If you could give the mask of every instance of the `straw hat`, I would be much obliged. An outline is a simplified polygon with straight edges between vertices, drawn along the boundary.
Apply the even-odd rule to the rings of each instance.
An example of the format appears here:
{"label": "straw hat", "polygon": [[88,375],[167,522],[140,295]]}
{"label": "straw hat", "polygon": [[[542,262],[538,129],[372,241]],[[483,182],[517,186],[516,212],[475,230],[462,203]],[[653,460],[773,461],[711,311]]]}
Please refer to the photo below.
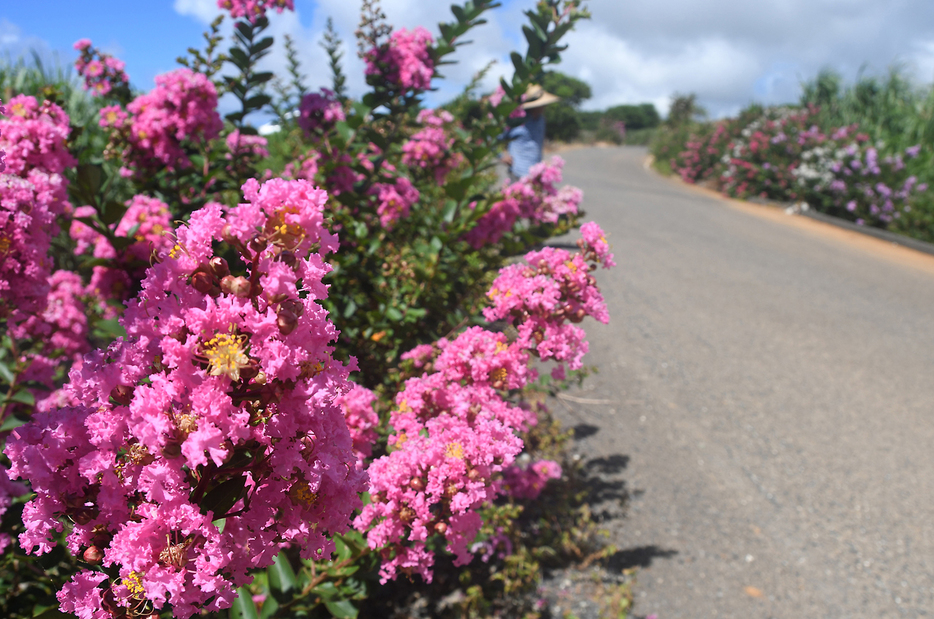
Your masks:
{"label": "straw hat", "polygon": [[560,97],[547,92],[541,85],[533,84],[528,87],[526,92],[523,96],[523,102],[520,106],[523,110],[528,110],[548,105],[560,101]]}

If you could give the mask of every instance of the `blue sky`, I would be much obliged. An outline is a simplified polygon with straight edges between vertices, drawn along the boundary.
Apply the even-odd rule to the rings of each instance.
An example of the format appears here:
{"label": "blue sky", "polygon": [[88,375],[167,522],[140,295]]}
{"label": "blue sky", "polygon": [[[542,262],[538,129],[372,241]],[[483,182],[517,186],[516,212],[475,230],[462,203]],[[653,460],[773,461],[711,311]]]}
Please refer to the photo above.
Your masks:
{"label": "blue sky", "polygon": [[[583,107],[595,110],[616,104],[652,101],[664,112],[672,92],[694,92],[715,117],[732,113],[754,100],[771,104],[796,100],[802,82],[824,67],[834,67],[852,80],[863,66],[879,74],[895,61],[907,67],[922,83],[934,82],[934,1],[923,0],[589,0],[593,20],[581,24],[567,39],[570,46],[559,69],[591,84],[595,96]],[[0,53],[18,53],[31,47],[59,53],[68,63],[74,59],[73,41],[85,37],[126,61],[128,72],[136,88],[150,88],[156,74],[175,68],[175,58],[190,46],[202,44],[200,35],[216,11],[216,0],[46,0],[30,3],[6,1],[0,14]],[[356,0],[296,0],[296,12],[273,16],[271,30],[278,40],[286,32],[296,39],[311,87],[329,83],[325,55],[318,45],[326,17],[332,15],[347,44],[346,67],[351,95],[363,90],[362,69],[352,37],[360,10]],[[511,72],[507,54],[520,43],[521,10],[531,7],[535,0],[509,0],[490,16],[490,23],[471,34],[476,43],[460,52],[460,64],[446,70],[448,79],[428,102],[437,103],[452,95],[491,59],[497,62],[485,85],[491,89],[499,75]],[[397,27],[424,25],[432,30],[450,15],[447,3],[424,0],[382,0],[390,22]],[[280,51],[268,59],[268,69],[277,70],[285,65]]]}

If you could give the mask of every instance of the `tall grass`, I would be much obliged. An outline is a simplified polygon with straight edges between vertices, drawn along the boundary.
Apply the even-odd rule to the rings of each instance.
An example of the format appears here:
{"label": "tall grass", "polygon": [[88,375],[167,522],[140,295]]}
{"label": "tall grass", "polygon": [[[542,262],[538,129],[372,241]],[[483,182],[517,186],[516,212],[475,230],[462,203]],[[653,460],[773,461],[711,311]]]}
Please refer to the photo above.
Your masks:
{"label": "tall grass", "polygon": [[99,106],[83,88],[81,81],[70,64],[63,63],[57,54],[47,60],[35,49],[26,56],[13,57],[8,54],[0,59],[0,99],[5,102],[19,94],[31,95],[41,100],[50,99],[60,105],[68,114],[74,125],[85,126],[91,121],[96,119]]}
{"label": "tall grass", "polygon": [[934,86],[921,86],[912,81],[902,66],[895,66],[884,76],[860,75],[854,83],[845,86],[840,75],[830,70],[825,70],[812,80],[804,84],[801,100],[802,105],[814,104],[820,108],[819,116],[822,127],[858,124],[860,131],[868,134],[874,140],[884,142],[886,147],[898,150],[917,144],[931,144],[934,140]]}

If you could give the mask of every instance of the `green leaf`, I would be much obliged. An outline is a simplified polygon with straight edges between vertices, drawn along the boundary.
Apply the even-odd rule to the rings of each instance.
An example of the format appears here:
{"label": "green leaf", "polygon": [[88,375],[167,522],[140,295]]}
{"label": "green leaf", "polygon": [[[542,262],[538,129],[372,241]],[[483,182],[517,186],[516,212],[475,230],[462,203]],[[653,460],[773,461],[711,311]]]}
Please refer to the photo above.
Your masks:
{"label": "green leaf", "polygon": [[335,129],[343,140],[346,142],[351,142],[354,132],[351,128],[346,121],[340,121],[335,124]]}
{"label": "green leaf", "polygon": [[335,617],[339,619],[347,618],[354,619],[358,616],[358,610],[350,600],[341,600],[336,602],[330,601],[325,601],[325,605],[328,611]]}
{"label": "green leaf", "polygon": [[344,318],[350,318],[356,311],[358,306],[354,300],[350,299],[347,304],[342,314]]}
{"label": "green leaf", "polygon": [[455,200],[447,200],[444,207],[442,211],[442,218],[445,222],[449,223],[453,220],[457,210],[458,202]]}
{"label": "green leaf", "polygon": [[252,40],[253,36],[254,36],[252,24],[246,21],[241,21],[236,23],[236,27],[239,32],[242,36],[248,40]]}
{"label": "green leaf", "polygon": [[260,612],[260,619],[268,619],[275,616],[280,607],[279,602],[274,597],[270,596],[263,601]]}
{"label": "green leaf", "polygon": [[14,375],[6,363],[0,362],[0,375],[8,384],[12,384],[14,380]]}
{"label": "green leaf", "polygon": [[109,225],[119,222],[125,214],[128,209],[126,205],[115,200],[109,200],[104,203],[99,216],[102,223]]}
{"label": "green leaf", "polygon": [[394,307],[390,307],[386,309],[385,315],[389,320],[397,322],[402,320],[403,316],[402,312],[398,309]]}
{"label": "green leaf", "polygon": [[72,616],[61,612],[57,606],[45,609],[38,613],[33,615],[33,619],[68,619]]}
{"label": "green leaf", "polygon": [[3,422],[0,426],[0,432],[4,432],[12,430],[23,425],[28,422],[21,420],[16,417],[10,414]]}
{"label": "green leaf", "polygon": [[218,485],[207,493],[202,500],[200,508],[202,513],[213,512],[213,517],[218,518],[224,516],[237,501],[241,498],[246,482],[246,478],[240,474],[239,476],[226,480]]}
{"label": "green leaf", "polygon": [[335,536],[334,540],[335,546],[336,561],[344,561],[352,556],[352,551],[340,536]]}
{"label": "green leaf", "polygon": [[245,109],[252,110],[257,110],[270,103],[272,99],[269,95],[264,94],[260,94],[249,98],[243,104]]}
{"label": "green leaf", "polygon": [[249,81],[250,85],[259,85],[264,83],[268,81],[275,75],[271,72],[258,72],[260,73],[255,73]]}
{"label": "green leaf", "polygon": [[242,71],[248,69],[250,65],[250,60],[247,54],[240,48],[235,46],[230,48],[229,53],[232,62]]}
{"label": "green leaf", "polygon": [[119,337],[126,337],[127,333],[123,327],[118,321],[117,319],[112,319],[108,320],[101,320],[95,323],[96,330],[106,335],[114,338]]}
{"label": "green leaf", "polygon": [[246,587],[240,587],[237,592],[238,596],[234,601],[230,609],[229,614],[230,619],[259,619],[258,613],[250,592]]}
{"label": "green leaf", "polygon": [[463,23],[467,23],[468,19],[462,7],[456,5],[452,5],[451,10],[458,22]]}
{"label": "green leaf", "polygon": [[26,389],[19,389],[8,399],[11,401],[16,402],[30,406],[35,406],[35,397],[32,392]]}
{"label": "green leaf", "polygon": [[274,590],[286,593],[295,587],[295,574],[287,558],[282,551],[276,557],[273,564],[267,570],[270,588]]}
{"label": "green leaf", "polygon": [[250,51],[254,55],[258,54],[263,51],[271,47],[274,41],[272,37],[266,37],[261,40],[253,45]]}

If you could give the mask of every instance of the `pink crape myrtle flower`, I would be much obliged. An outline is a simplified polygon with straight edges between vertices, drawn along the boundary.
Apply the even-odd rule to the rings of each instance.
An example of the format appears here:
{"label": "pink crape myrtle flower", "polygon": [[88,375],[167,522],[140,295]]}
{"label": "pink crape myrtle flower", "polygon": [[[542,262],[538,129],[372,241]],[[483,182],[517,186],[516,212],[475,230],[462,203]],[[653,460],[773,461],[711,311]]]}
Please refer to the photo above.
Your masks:
{"label": "pink crape myrtle flower", "polygon": [[503,199],[494,202],[487,213],[480,218],[474,228],[465,236],[465,240],[476,249],[499,241],[503,235],[512,230],[521,219],[527,220],[532,224],[556,224],[562,217],[577,215],[583,195],[580,189],[570,186],[558,187],[562,180],[563,159],[555,155],[550,161],[537,163],[531,168],[528,175],[513,183],[505,182],[503,186]]}
{"label": "pink crape myrtle flower", "polygon": [[129,79],[124,70],[126,66],[124,62],[93,47],[89,39],[81,39],[74,44],[74,49],[82,53],[74,64],[79,75],[84,78],[84,88],[91,91],[94,96],[106,96],[116,87],[122,86],[128,89]]}
{"label": "pink crape myrtle flower", "polygon": [[396,177],[393,182],[376,183],[370,191],[370,194],[375,196],[377,201],[377,213],[380,219],[380,223],[384,228],[392,229],[394,223],[400,219],[408,216],[410,209],[419,199],[420,193],[406,177]]}
{"label": "pink crape myrtle flower", "polygon": [[[469,549],[482,523],[477,509],[497,496],[499,489],[496,475],[511,464],[523,447],[517,433],[535,422],[533,413],[505,401],[503,391],[521,388],[535,374],[528,366],[528,355],[518,346],[509,344],[505,336],[473,326],[453,340],[441,342],[431,371],[407,380],[389,420],[396,433],[389,438],[394,451],[374,461],[369,468],[371,501],[355,521],[356,528],[366,530],[369,547],[385,549],[379,577],[383,583],[400,573],[420,575],[430,583],[434,558],[425,545],[431,536],[443,536],[458,565],[465,565],[473,556]],[[422,346],[407,358],[424,360],[429,352]]]}
{"label": "pink crape myrtle flower", "polygon": [[403,164],[411,168],[424,170],[434,177],[438,185],[442,185],[448,174],[463,162],[463,155],[452,150],[455,140],[446,133],[445,126],[453,123],[454,118],[448,111],[423,110],[418,114],[417,121],[425,127],[414,134],[402,147],[403,155],[402,160]]}
{"label": "pink crape myrtle flower", "polygon": [[558,463],[548,460],[541,460],[525,468],[514,465],[504,471],[504,476],[506,491],[515,498],[523,500],[536,500],[546,485],[548,480],[561,478],[562,468]]}
{"label": "pink crape myrtle flower", "polygon": [[39,350],[25,354],[22,361],[28,364],[21,377],[24,382],[42,384],[46,389],[33,389],[38,408],[42,408],[42,401],[55,386],[56,370],[65,358],[72,362],[89,350],[87,320],[83,301],[84,285],[79,275],[70,271],[58,270],[49,277],[45,308],[40,312],[35,313],[19,324],[11,325],[10,334],[17,340],[33,340],[41,343]]}
{"label": "pink crape myrtle flower", "polygon": [[[37,496],[25,506],[22,548],[40,555],[50,550],[64,520],[74,523],[67,537],[68,549],[93,566],[80,572],[58,593],[62,608],[91,618],[114,617],[136,608],[168,609],[178,618],[231,606],[236,588],[250,582],[249,571],[270,565],[283,546],[297,547],[305,559],[327,560],[335,546],[327,536],[347,530],[367,476],[358,466],[344,414],[336,400],[351,391],[350,369],[331,357],[337,332],[321,302],[329,292],[322,279],[331,270],[324,257],[337,249],[337,238],[323,227],[326,194],[306,181],[271,180],[261,185],[253,179],[242,186],[245,202],[229,210],[211,202],[176,230],[174,245],[160,251],[120,322],[128,333],[103,350],[90,353],[72,370],[67,388],[74,406],[37,413],[31,422],[13,431],[7,443],[11,477],[28,480]],[[214,246],[222,240],[241,255],[235,267],[214,254]]]}
{"label": "pink crape myrtle flower", "polygon": [[367,76],[373,76],[400,91],[425,90],[429,88],[434,72],[434,63],[430,51],[433,39],[430,33],[422,27],[417,27],[411,31],[404,29],[393,32],[388,41],[382,45],[369,50],[365,55]]}
{"label": "pink crape myrtle flower", "polygon": [[72,208],[67,199],[67,181],[62,173],[77,162],[67,150],[67,140],[70,133],[69,118],[60,107],[47,101],[40,104],[34,97],[19,95],[10,99],[4,110],[6,117],[0,120],[0,150],[5,151],[5,173],[0,176],[0,318],[6,318],[15,324],[44,308],[52,264],[48,252],[52,238],[60,231],[55,218]]}
{"label": "pink crape myrtle flower", "polygon": [[379,418],[374,410],[373,405],[377,398],[376,394],[363,386],[356,385],[347,393],[338,397],[335,401],[342,409],[353,443],[353,448],[358,460],[358,468],[365,468],[364,463],[372,454],[372,446],[378,437],[376,431],[379,422]]}
{"label": "pink crape myrtle flower", "polygon": [[73,156],[68,152],[67,143],[70,132],[69,117],[59,106],[48,101],[40,103],[32,96],[18,94],[6,103],[6,117],[0,121],[0,145],[6,153],[5,160],[6,169],[4,173],[25,177],[30,169],[39,169],[48,174],[60,174],[77,163]]}
{"label": "pink crape myrtle flower", "polygon": [[121,173],[129,177],[145,169],[167,168],[174,169],[189,167],[190,163],[183,147],[184,142],[202,143],[217,137],[223,125],[217,110],[217,92],[212,82],[204,75],[184,67],[156,77],[156,87],[151,91],[134,99],[127,107],[128,117],[124,117],[115,107],[102,108],[100,125],[114,128],[113,141],[125,145],[122,158],[126,164]]}
{"label": "pink crape myrtle flower", "polygon": [[268,9],[275,9],[279,14],[285,10],[294,10],[294,0],[218,0],[217,3],[218,8],[229,11],[232,17],[236,19],[244,17],[253,22],[264,15]]}
{"label": "pink crape myrtle flower", "polygon": [[233,159],[237,157],[258,158],[264,158],[269,157],[269,153],[266,147],[269,141],[264,137],[257,135],[241,135],[239,130],[234,130],[224,139],[229,152],[224,156],[228,159]]}
{"label": "pink crape myrtle flower", "polygon": [[304,158],[294,162],[290,162],[286,164],[282,177],[295,180],[302,179],[307,180],[313,183],[318,172],[318,163],[320,156],[317,151],[309,151]]}
{"label": "pink crape myrtle flower", "polygon": [[315,137],[332,129],[337,122],[344,121],[346,117],[343,106],[334,92],[323,87],[319,93],[310,93],[305,95],[300,102],[298,124],[308,137]]}
{"label": "pink crape myrtle flower", "polygon": [[[483,311],[487,320],[505,320],[516,327],[518,334],[517,342],[536,354],[541,359],[559,362],[552,374],[557,378],[564,377],[564,362],[572,370],[580,369],[588,347],[583,330],[575,325],[589,315],[605,325],[610,318],[603,298],[590,271],[596,268],[594,263],[613,264],[612,257],[605,248],[591,245],[584,239],[585,252],[572,254],[565,250],[549,247],[525,255],[526,264],[516,263],[503,268],[488,293],[492,305]],[[589,237],[596,232],[593,227],[587,227]]]}

